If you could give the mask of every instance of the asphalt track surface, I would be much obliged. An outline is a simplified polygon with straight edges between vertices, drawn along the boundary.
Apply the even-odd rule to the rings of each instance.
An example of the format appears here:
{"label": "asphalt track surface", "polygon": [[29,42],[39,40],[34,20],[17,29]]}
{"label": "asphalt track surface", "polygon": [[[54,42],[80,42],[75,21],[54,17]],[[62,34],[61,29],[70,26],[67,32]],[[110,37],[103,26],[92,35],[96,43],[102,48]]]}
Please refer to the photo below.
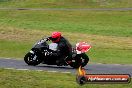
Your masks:
{"label": "asphalt track surface", "polygon": [[76,11],[80,10],[81,11],[127,11],[132,10],[132,8],[0,8],[0,10],[42,10],[47,11],[45,10],[58,11],[58,10],[61,11]]}
{"label": "asphalt track surface", "polygon": [[[35,66],[30,66],[26,64],[23,60],[7,59],[1,58],[0,61],[0,68],[10,69],[23,70],[32,70],[43,71],[54,72],[67,73],[71,73],[76,74],[77,70],[72,68],[73,67],[68,66],[64,66],[48,65],[42,64]],[[132,65],[128,65],[112,64],[93,64],[89,63],[89,64],[85,66],[86,73],[89,74],[130,74],[132,77]]]}

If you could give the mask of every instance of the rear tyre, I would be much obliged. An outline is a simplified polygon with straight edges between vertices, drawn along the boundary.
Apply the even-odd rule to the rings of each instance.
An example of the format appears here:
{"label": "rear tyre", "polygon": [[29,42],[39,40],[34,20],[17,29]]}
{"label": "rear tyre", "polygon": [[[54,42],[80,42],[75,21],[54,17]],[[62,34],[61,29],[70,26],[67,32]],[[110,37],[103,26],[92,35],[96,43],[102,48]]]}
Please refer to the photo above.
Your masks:
{"label": "rear tyre", "polygon": [[79,55],[76,55],[73,59],[72,63],[69,65],[74,68],[79,68],[81,65],[82,67],[86,66],[89,61],[89,57],[84,53],[83,53]]}
{"label": "rear tyre", "polygon": [[29,52],[25,55],[24,59],[25,63],[28,63],[26,64],[34,66],[40,64],[41,62],[40,58],[36,55]]}
{"label": "rear tyre", "polygon": [[81,59],[82,60],[81,65],[82,67],[86,66],[89,61],[89,57],[84,53],[83,52]]}
{"label": "rear tyre", "polygon": [[69,65],[74,68],[79,68],[81,64],[81,60],[80,57],[81,59],[80,55],[76,55],[75,58],[74,56],[70,64]]}

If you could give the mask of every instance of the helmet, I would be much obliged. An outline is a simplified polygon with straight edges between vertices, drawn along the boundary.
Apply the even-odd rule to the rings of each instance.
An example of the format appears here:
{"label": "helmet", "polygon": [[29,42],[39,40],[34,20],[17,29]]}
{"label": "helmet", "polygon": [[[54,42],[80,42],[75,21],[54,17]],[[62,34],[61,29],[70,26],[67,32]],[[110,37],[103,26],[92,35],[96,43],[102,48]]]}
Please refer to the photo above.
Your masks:
{"label": "helmet", "polygon": [[52,37],[52,41],[55,42],[59,42],[61,37],[61,32],[53,32],[51,36]]}

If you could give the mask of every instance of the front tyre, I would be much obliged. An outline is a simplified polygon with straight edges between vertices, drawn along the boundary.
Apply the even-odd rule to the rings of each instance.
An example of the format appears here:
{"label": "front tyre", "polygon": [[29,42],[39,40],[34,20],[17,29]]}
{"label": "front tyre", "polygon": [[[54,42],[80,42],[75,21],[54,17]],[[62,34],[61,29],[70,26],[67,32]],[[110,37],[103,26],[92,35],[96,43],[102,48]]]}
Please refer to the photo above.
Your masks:
{"label": "front tyre", "polygon": [[29,65],[33,65],[34,66],[40,64],[41,62],[40,58],[36,55],[30,52],[29,52],[25,55],[24,59],[25,63],[27,63]]}

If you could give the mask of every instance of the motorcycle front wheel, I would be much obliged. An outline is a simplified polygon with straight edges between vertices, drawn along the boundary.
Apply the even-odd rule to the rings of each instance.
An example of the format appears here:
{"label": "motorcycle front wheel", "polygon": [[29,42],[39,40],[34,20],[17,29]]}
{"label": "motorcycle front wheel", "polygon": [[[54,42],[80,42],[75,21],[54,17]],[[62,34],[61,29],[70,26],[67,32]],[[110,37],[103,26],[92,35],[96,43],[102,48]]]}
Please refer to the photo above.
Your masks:
{"label": "motorcycle front wheel", "polygon": [[24,60],[26,64],[34,66],[40,64],[42,62],[40,58],[36,55],[32,53],[29,52],[25,55]]}

